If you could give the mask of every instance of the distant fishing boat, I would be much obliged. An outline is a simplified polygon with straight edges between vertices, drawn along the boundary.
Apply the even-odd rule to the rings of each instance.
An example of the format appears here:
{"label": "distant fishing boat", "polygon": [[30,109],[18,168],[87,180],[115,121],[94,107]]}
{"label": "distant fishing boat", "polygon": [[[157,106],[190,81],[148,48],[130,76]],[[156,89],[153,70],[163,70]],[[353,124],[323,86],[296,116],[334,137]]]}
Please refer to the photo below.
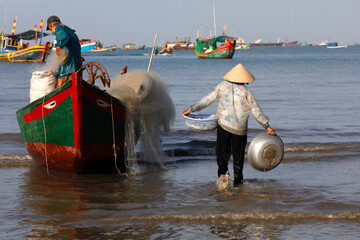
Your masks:
{"label": "distant fishing boat", "polygon": [[347,43],[346,45],[341,45],[331,46],[327,46],[327,48],[332,49],[347,48],[348,47]]}
{"label": "distant fishing boat", "polygon": [[160,55],[167,56],[172,55],[173,48],[164,48],[159,52],[158,53],[155,49],[155,55]]}
{"label": "distant fishing boat", "polygon": [[196,43],[189,41],[179,41],[173,48],[177,51],[182,51],[195,50],[196,46]]}
{"label": "distant fishing boat", "polygon": [[[194,51],[198,58],[221,59],[231,59],[233,56],[235,52],[236,42],[235,38],[229,37],[226,35],[222,35],[217,37],[204,39],[198,38],[197,37],[196,43],[196,47],[195,51]],[[216,36],[216,30],[215,7],[215,0],[213,0],[213,7],[214,29],[214,36]]]}
{"label": "distant fishing boat", "polygon": [[246,50],[250,49],[251,44],[250,43],[246,44],[243,43],[235,47],[236,50]]}
{"label": "distant fishing boat", "polygon": [[279,47],[283,46],[283,42],[279,42],[281,41],[279,39],[278,42],[269,42],[263,43],[261,39],[256,39],[254,43],[251,43],[251,47]]}
{"label": "distant fishing boat", "polygon": [[[29,153],[37,164],[52,169],[63,171],[79,173],[100,173],[121,171],[125,173],[124,154],[124,146],[126,111],[125,107],[118,99],[111,96],[94,85],[95,79],[99,78],[110,87],[110,81],[106,69],[98,63],[91,62],[82,66],[81,70],[72,73],[72,80],[42,97],[34,101],[17,111],[16,115],[24,143]],[[92,72],[92,78],[84,82],[82,72]],[[96,73],[100,70],[101,74]]]}
{"label": "distant fishing boat", "polygon": [[338,47],[338,43],[337,42],[333,42],[323,41],[321,43],[316,46],[324,46],[332,48],[332,47],[338,48],[337,45]]}
{"label": "distant fishing boat", "polygon": [[283,44],[281,41],[280,43],[276,42],[269,42],[267,43],[251,43],[251,47],[279,47],[283,46]]}
{"label": "distant fishing boat", "polygon": [[30,30],[25,32],[13,35],[9,35],[1,36],[0,41],[0,61],[9,62],[44,62],[47,55],[51,52],[52,44],[51,42],[46,42],[45,45],[39,44],[40,45],[29,46],[29,42],[25,43],[22,41],[33,40],[39,38],[42,36],[46,36],[49,34],[39,32],[32,30]]}
{"label": "distant fishing boat", "polygon": [[81,47],[81,52],[97,52],[112,51],[116,50],[117,46],[118,45],[113,45],[108,47],[104,47],[101,41],[95,41],[97,40],[92,41],[91,39],[79,39],[79,40]]}
{"label": "distant fishing boat", "polygon": [[236,41],[231,38],[227,36],[220,36],[215,38],[207,39],[197,39],[196,44],[196,50],[194,51],[198,58],[224,59],[228,59],[232,58],[235,52]]}
{"label": "distant fishing boat", "polygon": [[93,51],[91,52],[98,52],[111,51],[115,51],[117,47],[117,45],[111,45],[113,46],[105,47],[95,47]]}
{"label": "distant fishing boat", "polygon": [[175,42],[166,42],[163,47],[164,48],[172,48],[178,51],[195,50],[196,46],[196,44],[190,41],[177,41]]}
{"label": "distant fishing boat", "polygon": [[282,45],[284,47],[286,47],[299,46],[299,45],[298,41],[294,41],[290,42],[283,42]]}
{"label": "distant fishing boat", "polygon": [[137,48],[135,43],[126,43],[128,44],[123,44],[121,47],[122,50],[141,50],[145,49],[145,45],[137,46]]}
{"label": "distant fishing boat", "polygon": [[96,41],[92,41],[91,39],[79,39],[79,40],[81,47],[81,52],[86,52],[93,51],[95,49]]}

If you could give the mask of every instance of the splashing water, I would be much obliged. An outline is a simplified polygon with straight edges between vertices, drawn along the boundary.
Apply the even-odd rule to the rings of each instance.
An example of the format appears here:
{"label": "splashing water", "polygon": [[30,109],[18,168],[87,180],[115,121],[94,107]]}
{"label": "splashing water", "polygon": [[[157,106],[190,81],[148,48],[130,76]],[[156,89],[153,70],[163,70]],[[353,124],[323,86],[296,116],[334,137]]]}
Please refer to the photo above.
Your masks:
{"label": "splashing water", "polygon": [[[159,167],[164,168],[165,153],[163,151],[161,145],[161,132],[162,126],[166,132],[170,130],[170,124],[174,118],[175,114],[175,107],[167,91],[167,87],[161,77],[154,73],[141,70],[136,70],[123,75],[112,77],[112,83],[110,88],[104,88],[108,93],[123,102],[127,109],[126,134],[125,138],[126,150],[126,164],[130,171],[135,174],[140,172],[138,159],[142,162],[147,163],[154,164]],[[139,157],[137,159],[136,146],[138,139],[140,148]]]}
{"label": "splashing water", "polygon": [[217,189],[220,190],[224,190],[229,188],[232,187],[232,184],[229,173],[227,171],[227,173],[223,175],[219,175],[221,176],[216,180],[215,184]]}

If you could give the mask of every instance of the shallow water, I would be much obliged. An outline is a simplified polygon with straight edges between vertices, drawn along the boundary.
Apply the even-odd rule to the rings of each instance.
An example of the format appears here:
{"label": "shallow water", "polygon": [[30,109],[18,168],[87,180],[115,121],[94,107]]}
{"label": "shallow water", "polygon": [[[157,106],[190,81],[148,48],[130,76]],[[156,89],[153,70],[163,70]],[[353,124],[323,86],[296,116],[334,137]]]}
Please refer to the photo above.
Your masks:
{"label": "shallow water", "polygon": [[[318,47],[258,48],[236,52],[233,60],[200,60],[191,52],[177,52],[172,56],[154,56],[151,68],[167,82],[177,113],[171,132],[163,135],[163,146],[169,156],[166,164],[167,170],[152,168],[140,175],[127,177],[116,175],[78,175],[52,171],[47,175],[46,170],[33,165],[22,142],[15,116],[15,112],[28,103],[31,72],[38,64],[0,64],[1,79],[0,112],[0,178],[2,183],[0,203],[0,215],[4,220],[0,225],[0,239],[7,239],[249,239],[357,239],[360,234],[360,187],[358,178],[360,154],[360,126],[358,122],[360,115],[359,103],[360,47],[351,46],[346,49],[329,49]],[[277,168],[265,173],[254,170],[245,162],[244,174],[245,182],[239,187],[221,191],[216,190],[215,132],[196,132],[186,129],[180,113],[207,93],[221,80],[222,75],[238,63],[242,63],[256,76],[256,81],[249,85],[265,114],[271,119],[270,123],[285,143],[285,158]],[[126,64],[131,69],[147,69],[149,58],[148,49],[144,51],[119,51],[106,54],[85,56],[86,61],[97,61],[103,64],[112,76],[118,74]],[[264,131],[252,116],[249,122],[249,142],[257,134]],[[216,109],[216,103],[202,112],[213,113]]]}

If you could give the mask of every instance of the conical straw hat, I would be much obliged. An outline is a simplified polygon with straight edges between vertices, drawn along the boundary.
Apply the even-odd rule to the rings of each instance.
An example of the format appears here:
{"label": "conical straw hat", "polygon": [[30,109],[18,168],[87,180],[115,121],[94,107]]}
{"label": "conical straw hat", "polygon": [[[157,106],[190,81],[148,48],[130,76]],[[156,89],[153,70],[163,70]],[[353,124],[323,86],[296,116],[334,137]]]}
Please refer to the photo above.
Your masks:
{"label": "conical straw hat", "polygon": [[255,77],[241,64],[236,65],[236,66],[223,76],[224,79],[230,82],[239,83],[249,83],[255,81]]}

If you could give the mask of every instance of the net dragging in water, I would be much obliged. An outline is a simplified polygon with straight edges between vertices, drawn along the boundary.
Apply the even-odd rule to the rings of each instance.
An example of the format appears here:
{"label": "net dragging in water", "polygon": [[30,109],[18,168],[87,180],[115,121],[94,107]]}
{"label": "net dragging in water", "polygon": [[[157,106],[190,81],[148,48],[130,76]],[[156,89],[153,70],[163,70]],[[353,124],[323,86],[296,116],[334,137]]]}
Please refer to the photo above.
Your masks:
{"label": "net dragging in water", "polygon": [[[166,131],[170,131],[170,125],[175,115],[175,107],[168,93],[166,85],[160,76],[152,72],[148,72],[141,70],[136,70],[123,75],[112,77],[111,87],[104,89],[111,95],[117,98],[126,106],[127,112],[127,116],[125,134],[125,146],[126,164],[130,172],[135,174],[140,172],[139,161],[164,168],[165,153],[163,152],[161,144],[161,132],[162,128]],[[137,155],[136,148],[137,142],[140,150]]]}

